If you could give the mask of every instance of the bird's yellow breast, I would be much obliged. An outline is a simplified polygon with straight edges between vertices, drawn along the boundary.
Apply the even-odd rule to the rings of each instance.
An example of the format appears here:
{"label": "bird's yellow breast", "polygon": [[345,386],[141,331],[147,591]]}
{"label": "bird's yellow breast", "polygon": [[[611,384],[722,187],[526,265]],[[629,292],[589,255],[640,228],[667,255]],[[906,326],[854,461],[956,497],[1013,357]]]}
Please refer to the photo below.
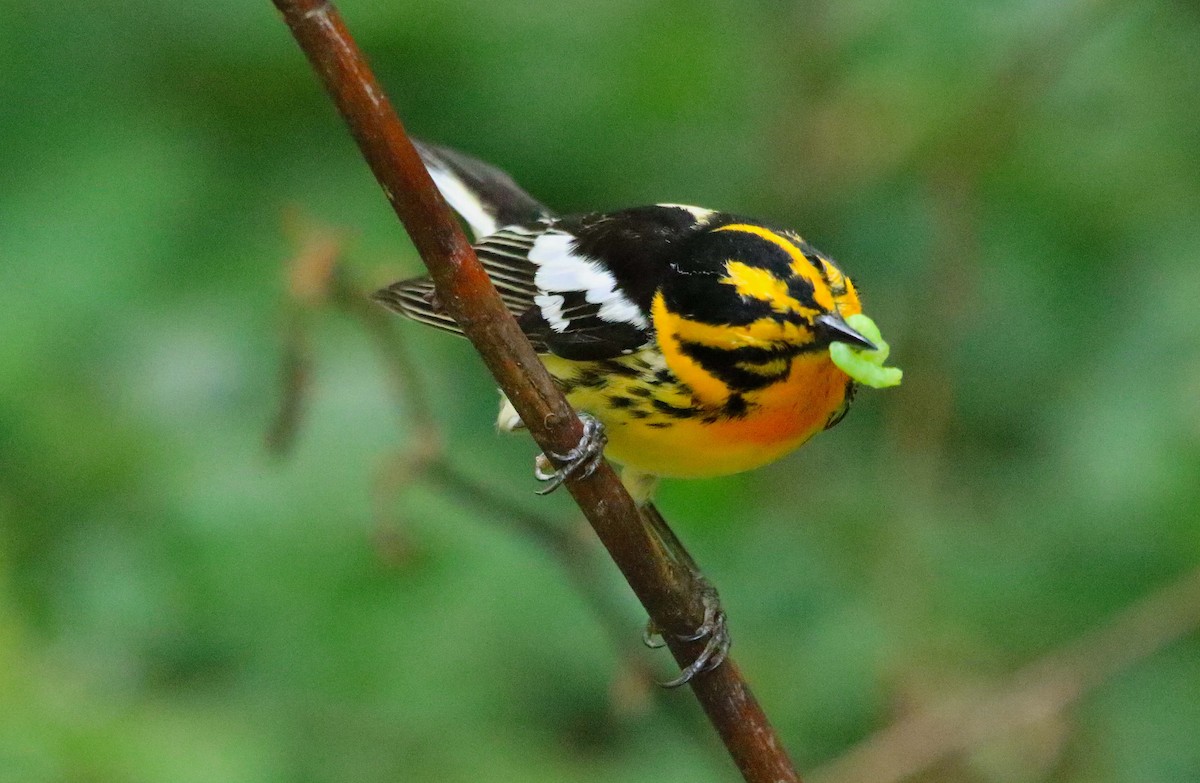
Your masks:
{"label": "bird's yellow breast", "polygon": [[827,350],[795,357],[788,375],[773,385],[744,394],[745,410],[736,416],[727,409],[701,401],[666,369],[661,353],[649,348],[637,354],[605,362],[573,362],[551,356],[543,357],[552,374],[560,381],[572,405],[595,416],[605,425],[608,437],[607,456],[639,472],[671,477],[709,477],[738,473],[770,463],[798,447],[820,430],[846,402],[848,377],[830,361]]}

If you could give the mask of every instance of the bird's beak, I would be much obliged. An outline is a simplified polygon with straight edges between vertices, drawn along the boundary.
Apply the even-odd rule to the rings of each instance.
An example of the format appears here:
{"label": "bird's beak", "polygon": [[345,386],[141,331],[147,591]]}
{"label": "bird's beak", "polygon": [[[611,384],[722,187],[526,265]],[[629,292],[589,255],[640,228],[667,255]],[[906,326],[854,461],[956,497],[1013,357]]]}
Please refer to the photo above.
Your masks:
{"label": "bird's beak", "polygon": [[835,312],[821,315],[815,319],[818,335],[830,342],[841,342],[870,350],[878,350],[878,346],[847,324],[840,314]]}

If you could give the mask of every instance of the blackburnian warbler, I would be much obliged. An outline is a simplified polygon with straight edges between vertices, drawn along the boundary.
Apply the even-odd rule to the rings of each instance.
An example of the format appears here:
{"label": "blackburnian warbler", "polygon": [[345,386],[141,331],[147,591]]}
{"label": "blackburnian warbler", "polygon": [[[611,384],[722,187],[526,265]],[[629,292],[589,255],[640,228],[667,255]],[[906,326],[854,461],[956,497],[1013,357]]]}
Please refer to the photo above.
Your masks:
{"label": "blackburnian warbler", "polygon": [[[693,206],[661,204],[610,212],[558,216],[527,194],[506,173],[462,153],[420,142],[417,147],[439,190],[475,233],[477,254],[513,314],[575,409],[596,418],[607,437],[606,455],[624,466],[623,480],[639,502],[649,499],[658,477],[709,477],[742,472],[776,460],[842,419],[854,395],[855,382],[831,360],[829,345],[836,341],[873,350],[874,344],[845,321],[862,310],[854,285],[832,260],[792,232],[746,218]],[[400,314],[451,332],[460,330],[441,309],[429,278],[400,281],[376,293],[376,298]],[[521,427],[520,418],[504,399],[497,424],[504,431]]]}

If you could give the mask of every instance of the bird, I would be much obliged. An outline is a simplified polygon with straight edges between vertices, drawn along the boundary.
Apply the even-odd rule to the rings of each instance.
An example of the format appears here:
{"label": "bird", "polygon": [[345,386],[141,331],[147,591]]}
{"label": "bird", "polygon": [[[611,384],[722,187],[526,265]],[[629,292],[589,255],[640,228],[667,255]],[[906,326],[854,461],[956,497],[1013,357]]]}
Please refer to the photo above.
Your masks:
{"label": "bird", "polygon": [[[414,144],[442,197],[472,230],[477,257],[556,383],[584,422],[584,438],[575,450],[540,462],[535,474],[553,489],[575,470],[590,471],[603,456],[622,465],[622,481],[640,506],[649,505],[660,478],[698,478],[737,474],[777,460],[843,419],[855,395],[856,382],[831,359],[830,346],[836,342],[872,351],[878,346],[845,320],[862,312],[858,290],[839,265],[792,230],[731,213],[673,202],[560,216],[527,193],[504,171],[459,151],[414,139]],[[375,300],[409,319],[457,334],[462,331],[441,306],[430,277],[398,281],[374,293]],[[701,670],[720,664],[729,645],[714,590],[702,631],[715,638],[706,658],[683,672],[682,683]],[[524,425],[503,394],[496,427],[509,432]],[[691,570],[699,571],[670,529],[659,529],[660,538]],[[656,511],[645,517],[665,527]]]}
{"label": "bird", "polygon": [[[828,348],[835,341],[873,350],[876,344],[846,323],[846,317],[863,312],[855,285],[834,261],[791,230],[734,214],[680,204],[658,204],[611,211],[559,216],[521,189],[507,173],[456,150],[413,140],[436,186],[475,234],[474,250],[501,296],[571,405],[598,425],[607,441],[603,454],[623,466],[622,479],[638,503],[649,501],[660,477],[702,478],[741,473],[777,460],[843,419],[855,394],[855,382],[832,361]],[[416,321],[461,335],[461,329],[441,307],[430,277],[399,281],[373,294],[387,308]],[[496,427],[505,432],[524,426],[510,403],[502,398]]]}

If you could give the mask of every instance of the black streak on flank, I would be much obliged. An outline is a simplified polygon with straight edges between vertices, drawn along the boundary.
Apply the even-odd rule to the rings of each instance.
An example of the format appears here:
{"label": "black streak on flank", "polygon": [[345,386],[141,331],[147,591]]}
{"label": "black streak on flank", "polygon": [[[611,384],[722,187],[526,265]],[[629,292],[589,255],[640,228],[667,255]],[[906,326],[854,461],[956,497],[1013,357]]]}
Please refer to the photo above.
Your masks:
{"label": "black streak on flank", "polygon": [[683,419],[691,418],[695,416],[697,411],[691,408],[682,408],[674,406],[660,399],[653,399],[651,402],[653,407],[659,412],[674,418]]}
{"label": "black streak on flank", "polygon": [[637,378],[641,376],[641,371],[635,367],[620,361],[609,360],[601,363],[601,371],[609,375],[616,376],[621,376],[633,378]]}
{"label": "black streak on flank", "polygon": [[608,382],[608,378],[598,369],[589,367],[578,373],[575,379],[576,385],[590,389],[599,389],[605,387]]}

